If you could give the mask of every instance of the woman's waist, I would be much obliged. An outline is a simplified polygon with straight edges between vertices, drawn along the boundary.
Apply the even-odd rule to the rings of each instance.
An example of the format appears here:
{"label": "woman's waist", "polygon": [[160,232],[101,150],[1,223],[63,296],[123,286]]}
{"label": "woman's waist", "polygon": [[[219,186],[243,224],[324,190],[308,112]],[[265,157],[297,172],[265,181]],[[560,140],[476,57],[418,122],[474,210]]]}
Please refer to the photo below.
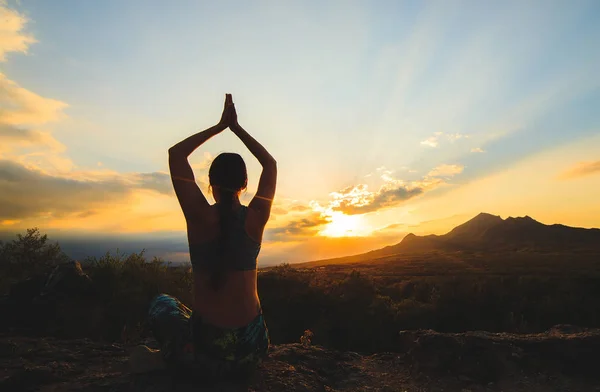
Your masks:
{"label": "woman's waist", "polygon": [[196,290],[194,298],[193,311],[208,323],[218,327],[235,328],[244,326],[251,322],[255,317],[261,313],[260,301],[256,292],[242,293],[227,293],[223,289],[224,293],[209,293],[208,290]]}

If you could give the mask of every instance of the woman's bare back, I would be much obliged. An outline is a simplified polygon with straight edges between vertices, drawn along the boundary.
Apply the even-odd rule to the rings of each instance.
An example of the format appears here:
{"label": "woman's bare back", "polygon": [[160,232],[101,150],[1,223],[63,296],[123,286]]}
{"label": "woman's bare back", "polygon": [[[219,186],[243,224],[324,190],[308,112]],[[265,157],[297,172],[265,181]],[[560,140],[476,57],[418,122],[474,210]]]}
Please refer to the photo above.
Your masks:
{"label": "woman's bare back", "polygon": [[[214,325],[226,327],[239,327],[248,324],[260,312],[260,303],[257,291],[257,270],[241,271],[232,270],[228,271],[223,285],[219,290],[215,291],[210,284],[210,274],[201,270],[194,272],[194,299],[193,310],[197,312],[208,322]],[[188,224],[188,240],[190,244],[200,244],[217,240],[220,231],[219,214],[216,205],[212,205],[207,216],[203,219],[201,224]],[[249,208],[245,224],[245,230],[249,237],[258,243],[262,242],[263,228],[256,222],[256,215]]]}

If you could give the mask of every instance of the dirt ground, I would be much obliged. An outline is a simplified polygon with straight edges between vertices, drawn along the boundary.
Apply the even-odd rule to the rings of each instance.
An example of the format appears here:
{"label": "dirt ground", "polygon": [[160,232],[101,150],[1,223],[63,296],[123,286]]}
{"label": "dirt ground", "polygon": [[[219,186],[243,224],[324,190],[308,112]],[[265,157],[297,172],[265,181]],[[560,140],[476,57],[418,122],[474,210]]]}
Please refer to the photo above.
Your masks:
{"label": "dirt ground", "polygon": [[461,334],[443,334],[432,331],[406,331],[401,334],[407,346],[405,353],[383,353],[368,355],[328,350],[321,347],[292,344],[273,346],[268,359],[262,364],[254,378],[243,384],[229,382],[211,384],[202,380],[189,380],[173,376],[165,371],[142,375],[134,375],[129,372],[128,353],[131,346],[93,341],[86,339],[64,339],[0,335],[0,391],[7,391],[284,391],[288,392],[303,391],[442,391],[455,392],[506,391],[576,391],[589,392],[600,391],[600,360],[596,359],[600,348],[600,330],[559,329],[536,335],[491,334],[483,332],[473,332]]}

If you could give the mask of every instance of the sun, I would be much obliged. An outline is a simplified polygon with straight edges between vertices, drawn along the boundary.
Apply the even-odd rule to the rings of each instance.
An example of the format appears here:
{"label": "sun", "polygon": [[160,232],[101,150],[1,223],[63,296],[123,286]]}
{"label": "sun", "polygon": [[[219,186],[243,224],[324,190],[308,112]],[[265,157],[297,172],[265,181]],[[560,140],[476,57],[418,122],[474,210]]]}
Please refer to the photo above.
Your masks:
{"label": "sun", "polygon": [[366,234],[365,228],[363,225],[363,220],[361,215],[346,215],[339,212],[335,212],[329,217],[330,223],[326,224],[324,229],[319,232],[319,235],[330,237],[339,237],[360,236]]}

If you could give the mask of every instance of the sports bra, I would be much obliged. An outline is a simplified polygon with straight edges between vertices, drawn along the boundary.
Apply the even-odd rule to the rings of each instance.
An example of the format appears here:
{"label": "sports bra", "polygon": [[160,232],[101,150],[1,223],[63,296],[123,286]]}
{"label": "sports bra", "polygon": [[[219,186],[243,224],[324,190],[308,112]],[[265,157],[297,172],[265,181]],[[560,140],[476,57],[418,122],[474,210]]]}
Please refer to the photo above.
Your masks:
{"label": "sports bra", "polygon": [[[226,256],[230,261],[229,268],[233,270],[244,271],[256,269],[257,265],[257,258],[261,248],[261,244],[249,237],[245,229],[245,224],[247,213],[247,206],[242,206],[233,215],[230,224],[230,232],[226,247],[227,251]],[[214,264],[222,262],[218,249],[219,241],[219,237],[210,241],[196,244],[189,244],[190,259],[193,269],[206,269],[210,270]]]}

